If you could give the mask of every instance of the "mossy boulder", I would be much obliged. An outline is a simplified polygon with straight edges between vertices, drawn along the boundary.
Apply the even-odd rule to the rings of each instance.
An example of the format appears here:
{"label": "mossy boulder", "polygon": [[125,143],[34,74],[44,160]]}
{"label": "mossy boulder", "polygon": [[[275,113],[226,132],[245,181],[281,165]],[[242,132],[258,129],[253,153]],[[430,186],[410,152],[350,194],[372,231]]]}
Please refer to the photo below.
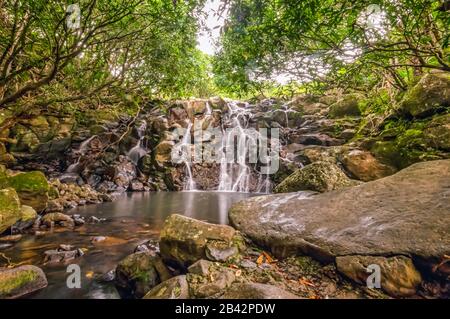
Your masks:
{"label": "mossy boulder", "polygon": [[13,188],[8,188],[0,190],[0,234],[2,233],[10,227],[15,223],[21,218],[21,212],[20,201],[18,196],[16,192]]}
{"label": "mossy boulder", "polygon": [[435,118],[428,124],[424,131],[424,138],[426,142],[429,146],[447,151],[450,151],[450,113]]}
{"label": "mossy boulder", "polygon": [[423,76],[419,82],[406,93],[401,102],[399,112],[410,115],[416,117],[422,117],[430,115],[440,109],[448,108],[450,104],[450,75],[446,72],[437,72],[435,73],[430,73]]}
{"label": "mossy boulder", "polygon": [[138,252],[128,256],[119,263],[116,269],[116,285],[122,295],[126,297],[132,296],[137,298],[141,298],[154,287],[171,277],[171,274],[162,261],[161,257],[150,252]]}
{"label": "mossy boulder", "polygon": [[241,242],[237,239],[241,236],[231,227],[226,225],[220,225],[212,224],[197,220],[177,214],[173,214],[166,220],[160,236],[160,248],[163,259],[167,262],[175,266],[182,268],[186,268],[198,260],[203,259],[208,259],[207,253],[208,247],[210,248],[227,250],[231,247],[239,248]]}
{"label": "mossy boulder", "polygon": [[26,265],[11,269],[0,270],[0,299],[13,299],[21,297],[46,287],[48,283],[44,272],[38,267],[30,265]]}
{"label": "mossy boulder", "polygon": [[8,177],[8,185],[16,190],[19,196],[21,203],[32,207],[39,212],[43,210],[47,207],[49,186],[48,182],[45,176],[42,172],[36,171],[31,172],[25,172],[14,175]]}
{"label": "mossy boulder", "polygon": [[274,193],[281,193],[303,191],[309,190],[313,191],[324,192],[343,188],[356,185],[359,182],[349,179],[337,165],[329,162],[318,161],[308,165],[296,171],[275,187]]}
{"label": "mossy boulder", "polygon": [[343,96],[337,101],[330,106],[329,115],[332,118],[339,118],[347,116],[358,116],[362,114],[359,108],[358,102],[360,98],[357,94],[347,94]]}

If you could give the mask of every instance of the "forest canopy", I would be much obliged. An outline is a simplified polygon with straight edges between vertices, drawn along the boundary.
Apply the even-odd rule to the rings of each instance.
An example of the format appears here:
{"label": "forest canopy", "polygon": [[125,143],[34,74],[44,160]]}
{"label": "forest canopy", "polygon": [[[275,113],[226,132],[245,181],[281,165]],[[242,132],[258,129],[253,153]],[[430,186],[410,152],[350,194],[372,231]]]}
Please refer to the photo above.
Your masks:
{"label": "forest canopy", "polygon": [[220,10],[214,14],[226,17],[217,46],[216,55],[210,56],[199,50],[197,44],[199,31],[202,27],[206,0],[118,0],[36,1],[0,0],[0,107],[1,111],[0,127],[2,131],[23,119],[46,114],[58,115],[92,109],[124,105],[138,105],[142,99],[192,97],[202,97],[215,95],[248,97],[257,94],[277,94],[276,87],[291,94],[309,90],[323,90],[337,87],[362,91],[382,87],[397,92],[405,91],[418,75],[429,70],[450,71],[448,26],[450,22],[448,2],[425,0],[374,0],[370,1],[318,0],[299,1],[277,0],[222,0]]}
{"label": "forest canopy", "polygon": [[421,0],[389,0],[353,1],[319,0],[299,1],[277,0],[237,0],[228,2],[229,17],[222,36],[222,48],[215,59],[214,68],[219,87],[234,92],[244,92],[253,88],[260,88],[277,80],[308,83],[317,88],[338,86],[350,88],[365,89],[378,85],[388,85],[398,90],[405,90],[412,76],[427,69],[450,71],[449,50],[448,46],[449,38],[448,27],[450,23],[448,4],[441,1]]}

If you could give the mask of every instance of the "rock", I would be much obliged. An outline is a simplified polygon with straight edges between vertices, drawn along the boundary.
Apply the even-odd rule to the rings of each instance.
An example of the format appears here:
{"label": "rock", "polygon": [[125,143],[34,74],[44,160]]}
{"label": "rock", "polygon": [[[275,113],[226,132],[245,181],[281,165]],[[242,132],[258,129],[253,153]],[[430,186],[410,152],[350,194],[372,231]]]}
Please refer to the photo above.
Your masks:
{"label": "rock", "polygon": [[44,272],[38,267],[30,265],[24,265],[12,269],[0,270],[0,299],[13,299],[21,297],[46,287],[48,283]]}
{"label": "rock", "polygon": [[190,266],[188,268],[188,272],[194,274],[195,274],[203,276],[209,275],[209,270],[213,265],[214,264],[210,261],[201,259]]}
{"label": "rock", "polygon": [[278,287],[272,285],[257,283],[234,283],[221,297],[221,299],[300,299],[299,297],[293,294]]}
{"label": "rock", "polygon": [[396,255],[415,256],[430,261],[449,254],[450,240],[448,233],[450,226],[450,202],[448,198],[448,190],[450,186],[450,159],[417,163],[393,175],[358,186],[312,196],[301,192],[288,194],[261,196],[250,198],[233,205],[229,212],[230,223],[260,245],[268,248],[279,257],[298,254],[304,254],[326,262],[333,261],[335,256],[356,255]]}
{"label": "rock", "polygon": [[450,106],[450,77],[447,72],[437,72],[435,73],[429,73],[422,77],[420,81],[406,93],[401,102],[399,111],[416,117],[422,117],[427,116],[440,109],[443,109]]}
{"label": "rock", "polygon": [[31,172],[20,173],[8,177],[8,185],[16,190],[22,204],[27,205],[33,207],[36,211],[40,212],[44,210],[47,206],[49,185],[47,180],[45,176],[42,172],[35,171]]}
{"label": "rock", "polygon": [[208,270],[208,275],[203,275],[203,276],[191,273],[188,273],[187,278],[192,295],[197,298],[204,298],[213,297],[223,292],[227,288],[234,282],[236,278],[233,270],[228,268],[223,267],[219,265],[212,265]]}
{"label": "rock", "polygon": [[292,192],[304,190],[323,192],[334,190],[356,185],[357,183],[347,177],[337,165],[329,162],[322,162],[318,161],[308,165],[296,171],[275,187],[274,192],[279,193]]}
{"label": "rock", "polygon": [[185,275],[181,275],[169,279],[163,282],[150,290],[143,298],[144,299],[190,299],[189,288],[188,283]]}
{"label": "rock", "polygon": [[138,181],[132,181],[130,185],[131,192],[132,191],[142,191],[144,190],[144,186],[143,183],[142,183]]}
{"label": "rock", "polygon": [[446,151],[450,151],[450,114],[446,114],[441,116],[435,117],[427,126],[424,130],[424,138],[427,144],[434,148],[441,149]]}
{"label": "rock", "polygon": [[383,164],[376,159],[370,152],[356,149],[347,152],[343,154],[340,158],[341,162],[347,171],[351,173],[356,178],[365,182],[370,181],[394,174],[396,171],[396,169],[390,166]]}
{"label": "rock", "polygon": [[18,235],[12,235],[4,236],[0,237],[0,243],[15,243],[21,240],[22,239],[22,235],[20,234],[16,234]]}
{"label": "rock", "polygon": [[61,204],[59,200],[50,200],[48,203],[46,210],[45,210],[47,213],[62,212],[64,211],[64,206]]}
{"label": "rock", "polygon": [[68,245],[59,245],[61,246],[56,249],[48,250],[44,252],[45,257],[44,259],[44,263],[46,264],[65,263],[72,260],[80,257],[84,255],[84,254],[83,250],[75,248],[74,246]]}
{"label": "rock", "polygon": [[169,271],[164,264],[160,256],[145,252],[138,252],[128,256],[117,265],[115,283],[122,295],[131,295],[137,298],[141,298],[154,287],[164,281],[168,280],[171,276]]}
{"label": "rock", "polygon": [[237,247],[233,246],[229,247],[227,243],[222,241],[217,242],[215,241],[211,241],[206,244],[205,251],[206,256],[209,260],[214,261],[221,262],[225,262],[231,258],[237,255],[239,251]]}
{"label": "rock", "polygon": [[163,166],[167,162],[171,161],[172,157],[171,156],[172,150],[175,144],[173,141],[162,141],[156,146],[155,151],[155,159],[159,164]]}
{"label": "rock", "polygon": [[231,227],[226,225],[216,225],[200,221],[177,214],[173,214],[166,219],[165,223],[160,236],[160,248],[161,254],[164,260],[175,265],[183,268],[187,267],[199,259],[206,259],[206,245],[211,242],[220,243],[228,247],[236,246],[237,235],[235,230]]}
{"label": "rock", "polygon": [[69,216],[65,214],[59,213],[48,213],[42,217],[42,224],[49,228],[51,228],[56,225],[58,225],[64,227],[72,228],[75,227],[75,223],[73,219]]}
{"label": "rock", "polygon": [[410,258],[403,256],[386,257],[376,256],[344,256],[335,258],[338,271],[359,284],[366,285],[367,277],[372,273],[367,270],[368,265],[378,265],[380,268],[381,287],[385,292],[394,297],[406,297],[414,295],[422,280],[420,273],[418,272]]}
{"label": "rock", "polygon": [[345,142],[342,140],[331,137],[326,134],[320,133],[312,133],[310,134],[302,134],[290,136],[289,138],[292,143],[295,143],[305,145],[314,145],[331,146],[335,146],[343,144]]}
{"label": "rock", "polygon": [[35,222],[37,220],[38,216],[37,212],[31,207],[26,205],[22,205],[21,207],[21,211],[20,212],[21,216],[20,220],[16,223],[14,224],[13,228],[21,232],[22,231],[32,226]]}
{"label": "rock", "polygon": [[13,188],[8,188],[0,190],[0,234],[16,223],[21,217],[21,213],[20,202],[19,198],[16,192]]}
{"label": "rock", "polygon": [[352,94],[347,94],[342,97],[337,101],[330,106],[329,116],[332,118],[338,118],[346,116],[359,116],[361,113],[359,108],[358,103],[359,96]]}

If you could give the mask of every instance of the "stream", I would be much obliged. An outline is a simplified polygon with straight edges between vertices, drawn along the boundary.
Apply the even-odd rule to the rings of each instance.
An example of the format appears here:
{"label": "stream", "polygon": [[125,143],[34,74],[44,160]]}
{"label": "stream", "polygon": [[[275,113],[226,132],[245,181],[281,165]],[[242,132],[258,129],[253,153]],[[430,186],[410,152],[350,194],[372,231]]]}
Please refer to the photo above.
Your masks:
{"label": "stream", "polygon": [[[86,217],[93,216],[107,219],[102,222],[94,224],[86,224],[77,228],[73,231],[62,228],[57,228],[41,236],[25,235],[22,240],[13,246],[1,251],[15,263],[28,264],[33,264],[41,267],[47,275],[48,287],[29,297],[34,298],[88,298],[107,299],[120,298],[112,282],[100,280],[104,274],[114,269],[118,262],[133,252],[138,245],[149,240],[157,241],[161,229],[165,219],[171,214],[175,213],[210,222],[224,224],[228,223],[227,214],[228,210],[232,204],[238,201],[257,194],[229,192],[208,192],[195,191],[187,192],[129,193],[122,195],[113,202],[76,207],[66,214],[79,214]],[[65,264],[44,264],[44,251],[57,248],[61,244],[69,244],[86,250],[84,255]],[[81,288],[67,288],[66,279],[71,274],[66,272],[67,264],[77,263],[82,271]],[[96,242],[91,241],[94,236],[105,236],[107,240]]]}

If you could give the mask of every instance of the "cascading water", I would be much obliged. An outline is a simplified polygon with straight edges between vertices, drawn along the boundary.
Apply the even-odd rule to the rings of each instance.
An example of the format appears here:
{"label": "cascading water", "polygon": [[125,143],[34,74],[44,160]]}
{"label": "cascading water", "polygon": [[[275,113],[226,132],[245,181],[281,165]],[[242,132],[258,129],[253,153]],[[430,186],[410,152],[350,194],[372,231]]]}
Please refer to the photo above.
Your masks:
{"label": "cascading water", "polygon": [[144,120],[141,124],[137,129],[138,137],[139,138],[137,144],[132,148],[131,148],[127,154],[127,156],[136,166],[140,158],[147,154],[147,150],[144,145],[145,133],[145,132],[147,128],[147,124]]}
{"label": "cascading water", "polygon": [[[247,160],[250,155],[250,147],[256,147],[258,140],[262,143],[263,139],[260,133],[254,129],[249,128],[249,121],[252,116],[252,113],[248,103],[245,103],[243,107],[239,106],[234,100],[227,103],[228,107],[228,114],[225,119],[225,124],[222,128],[223,133],[222,140],[222,150],[220,154],[220,179],[218,191],[245,192],[250,192],[250,183],[252,174],[258,174],[258,183],[256,186],[256,192],[264,192],[266,193],[270,191],[271,185],[269,177],[260,174],[247,164]],[[233,155],[236,148],[236,156]],[[237,138],[237,145],[234,143]]]}
{"label": "cascading water", "polygon": [[66,170],[66,173],[77,173],[80,163],[80,159],[81,159],[83,155],[85,155],[88,149],[89,145],[89,143],[98,136],[94,135],[93,136],[87,139],[81,143],[77,151],[75,152],[78,153],[80,155],[75,163],[71,164]]}
{"label": "cascading water", "polygon": [[184,190],[191,191],[196,190],[196,186],[195,182],[193,178],[191,163],[191,130],[193,125],[191,121],[189,121],[185,132],[180,145],[181,160],[185,165],[186,169],[186,173],[187,179],[184,186]]}

